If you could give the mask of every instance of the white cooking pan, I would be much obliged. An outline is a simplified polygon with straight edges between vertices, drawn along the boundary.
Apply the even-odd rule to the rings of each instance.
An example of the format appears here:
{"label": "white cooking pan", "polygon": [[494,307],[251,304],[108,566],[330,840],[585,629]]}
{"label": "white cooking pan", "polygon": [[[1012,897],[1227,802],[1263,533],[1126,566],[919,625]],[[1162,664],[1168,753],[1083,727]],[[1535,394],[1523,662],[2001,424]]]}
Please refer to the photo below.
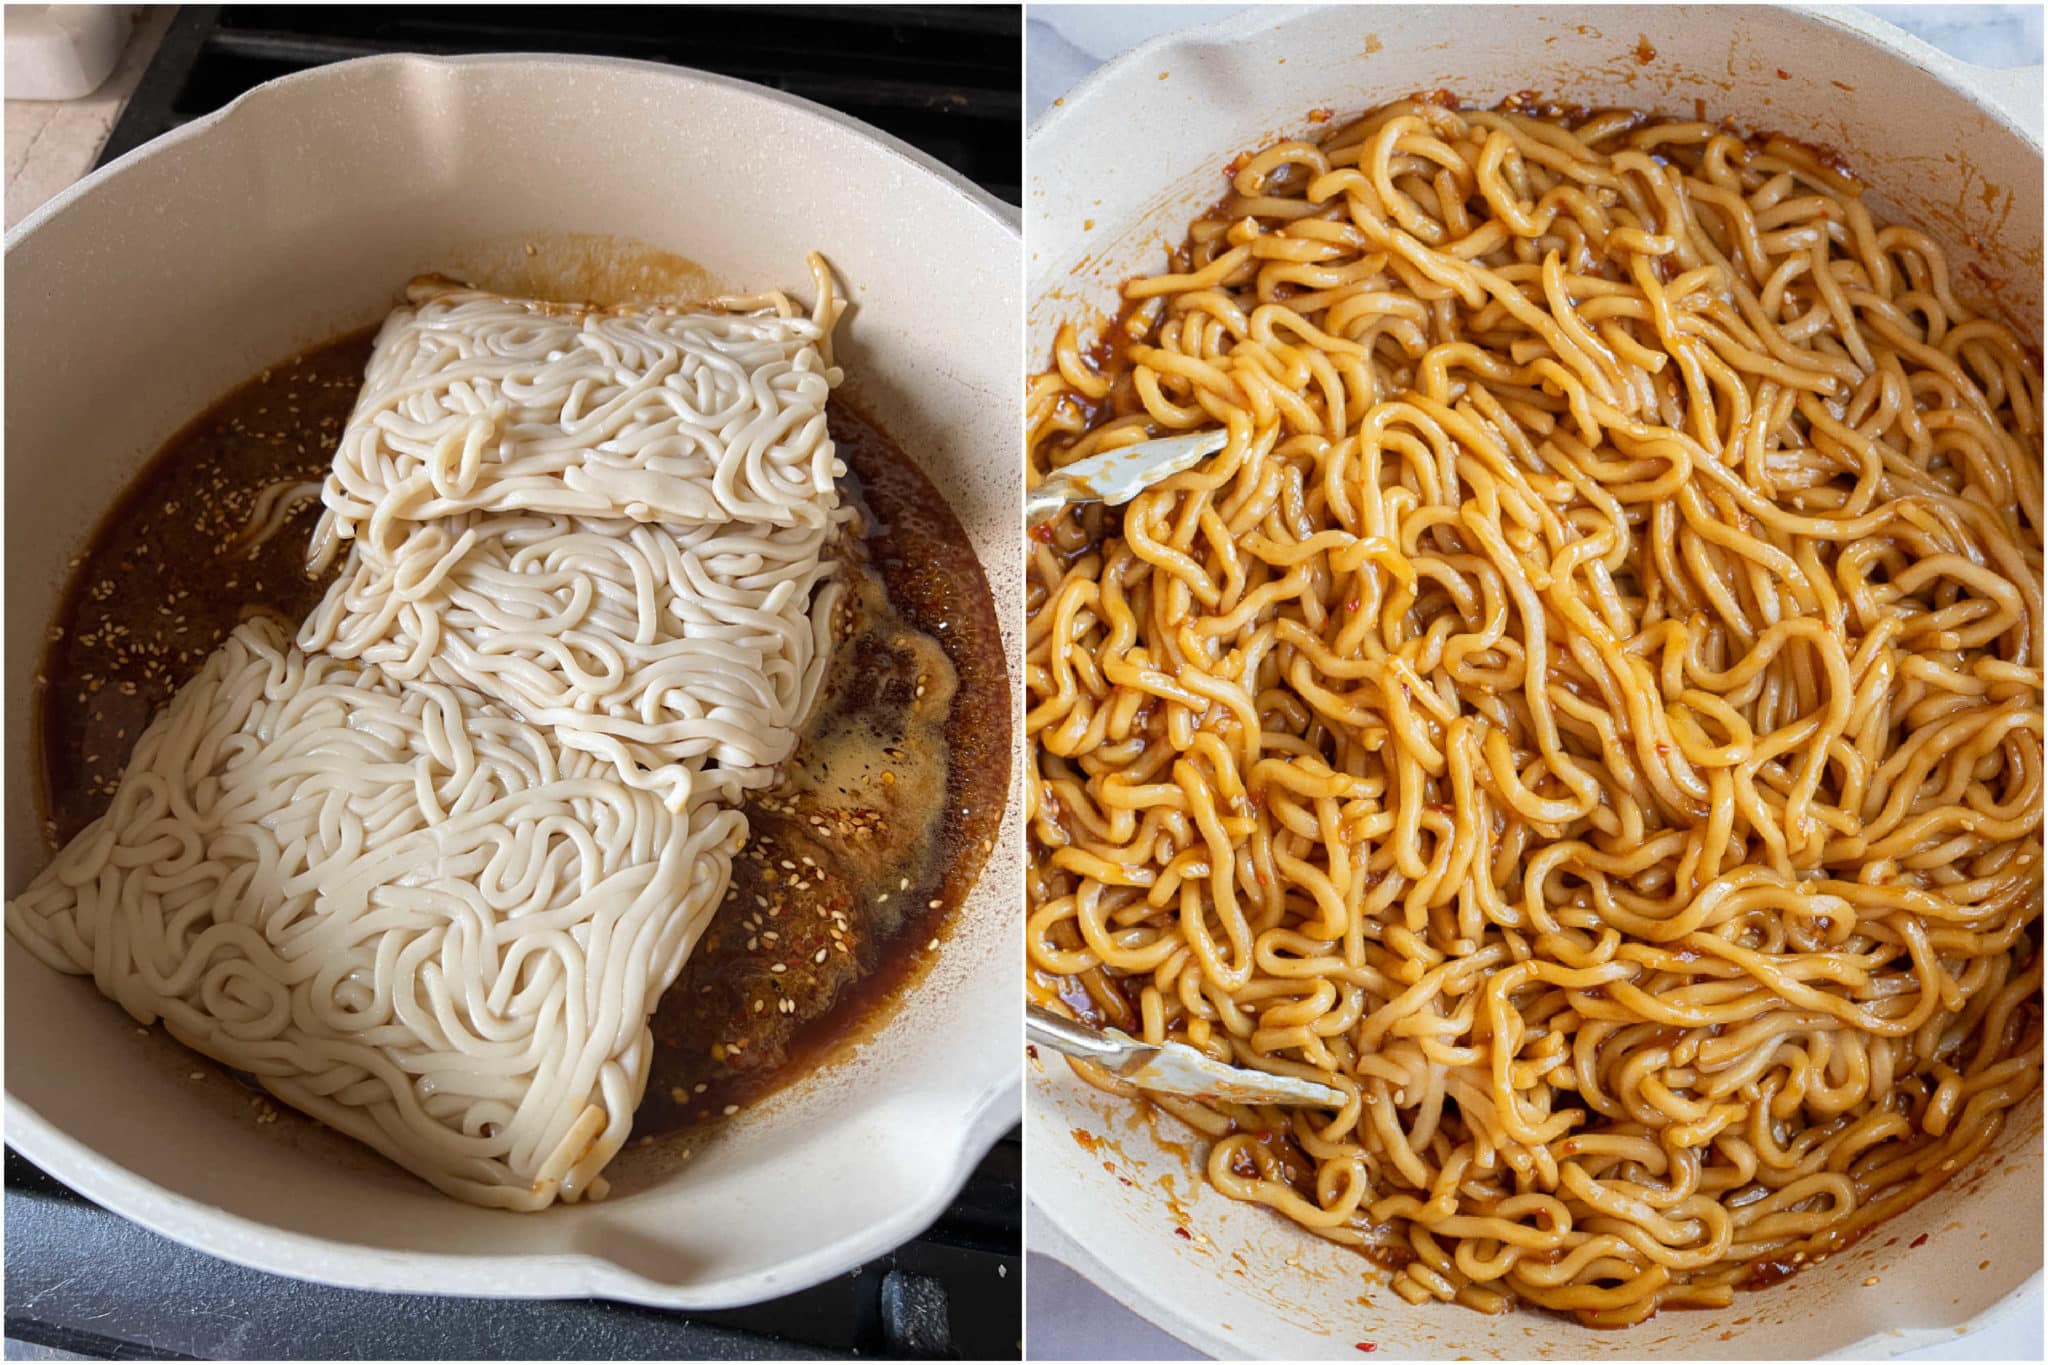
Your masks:
{"label": "white cooking pan", "polygon": [[[731,80],[631,62],[495,55],[476,59],[374,58],[319,69],[266,86],[81,182],[6,238],[6,890],[19,891],[42,861],[25,702],[68,562],[126,478],[186,421],[274,360],[379,319],[412,274],[441,268],[499,283],[553,270],[605,292],[664,282],[692,293],[779,285],[807,291],[804,251],[827,252],[855,304],[837,341],[851,396],[931,475],[971,533],[1016,653],[1020,528],[1013,451],[1019,424],[1018,237],[1002,206],[914,149],[816,105]],[[9,942],[6,951],[6,1141],[89,1198],[182,1242],[266,1270],[358,1287],[474,1295],[601,1296],[696,1309],[752,1302],[817,1282],[910,1239],[940,1212],[992,1141],[1017,1118],[1018,911],[1014,815],[928,977],[857,1052],[746,1112],[683,1161],[625,1154],[608,1201],[524,1216],[459,1205],[335,1135],[253,1124],[248,1096],[137,1029],[84,981],[52,974]]]}
{"label": "white cooking pan", "polygon": [[[1989,295],[2021,333],[2039,342],[2043,273],[2040,69],[2001,73],[1962,65],[1883,23],[1853,13],[1729,7],[1362,6],[1258,11],[1151,43],[1111,64],[1056,106],[1029,137],[1026,218],[1029,353],[1042,368],[1060,321],[1089,322],[1114,309],[1119,282],[1162,266],[1164,248],[1226,190],[1222,163],[1282,136],[1313,136],[1312,109],[1349,111],[1436,87],[1488,102],[1527,88],[1580,103],[1707,111],[1842,149],[1873,187],[1875,201],[1938,235],[1975,296]],[[1631,1330],[1600,1332],[1531,1311],[1490,1318],[1446,1305],[1409,1306],[1358,1256],[1321,1242],[1264,1209],[1232,1203],[1201,1183],[1195,1135],[1082,1085],[1049,1053],[1027,1065],[1027,1186],[1053,1253],[1179,1338],[1219,1357],[1359,1358],[1362,1342],[1391,1358],[1890,1355],[1954,1335],[2024,1300],[2042,1265],[2041,1103],[2038,1092],[1976,1168],[1842,1255],[1717,1313],[1669,1313]]]}

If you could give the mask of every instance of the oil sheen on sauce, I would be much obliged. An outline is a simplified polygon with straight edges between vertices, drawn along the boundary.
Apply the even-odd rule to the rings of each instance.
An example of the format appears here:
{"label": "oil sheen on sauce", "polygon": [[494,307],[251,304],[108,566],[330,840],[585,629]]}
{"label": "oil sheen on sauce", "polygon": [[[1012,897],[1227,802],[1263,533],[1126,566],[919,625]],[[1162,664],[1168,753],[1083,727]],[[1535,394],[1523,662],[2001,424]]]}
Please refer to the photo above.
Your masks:
{"label": "oil sheen on sauce", "polygon": [[[866,531],[846,554],[839,640],[820,701],[779,784],[748,799],[749,845],[734,862],[731,892],[652,1022],[657,1044],[635,1138],[650,1138],[721,1117],[784,1086],[868,1028],[918,975],[993,844],[1009,779],[1010,689],[991,594],[964,532],[937,490],[877,427],[835,398],[827,415]],[[54,848],[103,812],[142,729],[236,624],[257,611],[302,620],[326,586],[305,573],[302,560],[319,508],[309,500],[252,552],[239,538],[264,487],[323,478],[370,353],[373,333],[364,331],[273,367],[208,411],[171,441],[122,493],[72,572],[38,679],[35,720],[45,833]]]}

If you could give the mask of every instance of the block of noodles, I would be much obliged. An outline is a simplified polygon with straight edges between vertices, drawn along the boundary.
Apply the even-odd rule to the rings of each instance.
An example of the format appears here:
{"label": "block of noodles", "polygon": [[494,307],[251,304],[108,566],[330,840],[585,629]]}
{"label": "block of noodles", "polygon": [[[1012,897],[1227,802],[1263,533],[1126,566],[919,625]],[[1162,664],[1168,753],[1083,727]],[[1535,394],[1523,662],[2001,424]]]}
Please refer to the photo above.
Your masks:
{"label": "block of noodles", "polygon": [[302,647],[378,664],[392,677],[464,685],[554,731],[563,745],[605,757],[628,783],[660,792],[671,806],[766,783],[816,694],[832,620],[832,539],[847,519],[833,480],[842,470],[826,427],[825,402],[840,373],[829,362],[830,329],[840,307],[822,262],[813,257],[818,302],[806,313],[778,294],[689,309],[565,307],[420,280],[382,329],[323,491],[325,511],[312,555],[319,566],[346,552],[342,573],[299,637]]}
{"label": "block of noodles", "polygon": [[381,330],[322,497],[327,509],[316,554],[332,553],[330,538],[364,540],[381,552],[393,552],[411,525],[465,512],[541,512],[687,525],[740,521],[823,528],[838,505],[834,477],[843,472],[827,430],[825,402],[841,374],[830,362],[830,332],[841,306],[822,258],[810,257],[817,300],[808,314],[781,293],[720,300],[700,307],[571,305],[497,295],[429,276],[415,281]]}
{"label": "block of noodles", "polygon": [[160,1019],[181,1042],[255,1079],[282,1100],[363,1141],[449,1194],[475,1203],[523,1210],[603,1194],[601,1170],[626,1139],[651,1056],[648,1017],[721,899],[745,827],[740,813],[703,801],[675,811],[648,792],[614,781],[611,765],[466,690],[428,682],[399,684],[377,669],[295,649],[281,626],[261,617],[237,628],[141,736],[105,815],[85,828],[7,909],[8,930],[50,967],[86,975],[143,1024]]}
{"label": "block of noodles", "polygon": [[673,807],[764,785],[794,745],[798,725],[810,709],[827,663],[837,592],[826,529],[745,522],[680,527],[554,514],[477,512],[415,525],[389,557],[357,549],[299,633],[301,647],[378,665],[394,679],[430,679],[471,688],[552,731],[563,746],[599,755],[630,785],[656,791]]}

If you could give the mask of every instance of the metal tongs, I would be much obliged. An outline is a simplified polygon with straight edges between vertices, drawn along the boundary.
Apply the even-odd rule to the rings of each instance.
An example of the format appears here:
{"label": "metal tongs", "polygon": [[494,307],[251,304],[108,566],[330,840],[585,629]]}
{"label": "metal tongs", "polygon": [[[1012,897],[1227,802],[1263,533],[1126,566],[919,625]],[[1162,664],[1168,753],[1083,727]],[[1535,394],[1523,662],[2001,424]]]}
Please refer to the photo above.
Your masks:
{"label": "metal tongs", "polygon": [[1199,464],[1202,460],[1222,450],[1227,441],[1226,432],[1218,430],[1152,440],[1095,455],[1061,468],[1025,495],[1025,518],[1028,526],[1049,520],[1071,503],[1093,501],[1114,505],[1125,503],[1150,486]]}
{"label": "metal tongs", "polygon": [[1034,1004],[1028,1004],[1026,1022],[1027,1038],[1071,1057],[1089,1061],[1134,1086],[1161,1093],[1252,1105],[1314,1105],[1340,1109],[1348,1100],[1343,1092],[1317,1082],[1226,1065],[1182,1043],[1148,1044],[1115,1029],[1095,1029]]}

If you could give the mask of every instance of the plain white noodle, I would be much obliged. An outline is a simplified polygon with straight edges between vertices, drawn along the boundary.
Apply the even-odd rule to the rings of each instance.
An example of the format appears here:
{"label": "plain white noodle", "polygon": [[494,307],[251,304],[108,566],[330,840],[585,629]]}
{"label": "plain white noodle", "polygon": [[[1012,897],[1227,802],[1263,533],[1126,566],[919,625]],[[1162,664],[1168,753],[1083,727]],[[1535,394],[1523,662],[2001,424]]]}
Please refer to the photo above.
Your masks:
{"label": "plain white noodle", "polygon": [[[829,548],[848,523],[823,406],[838,377],[829,346],[840,304],[821,260],[811,258],[818,300],[808,315],[777,294],[701,310],[564,308],[422,281],[385,324],[327,481],[311,562],[343,569],[294,642],[262,618],[238,627],[138,740],[107,813],[80,833],[6,910],[7,930],[52,968],[90,976],[120,1005],[461,1199],[518,1210],[604,1194],[603,1167],[625,1142],[652,1060],[648,1020],[722,899],[747,826],[734,803],[790,753],[828,661],[838,589]],[[276,533],[303,485],[264,489],[250,515],[250,543]]]}

